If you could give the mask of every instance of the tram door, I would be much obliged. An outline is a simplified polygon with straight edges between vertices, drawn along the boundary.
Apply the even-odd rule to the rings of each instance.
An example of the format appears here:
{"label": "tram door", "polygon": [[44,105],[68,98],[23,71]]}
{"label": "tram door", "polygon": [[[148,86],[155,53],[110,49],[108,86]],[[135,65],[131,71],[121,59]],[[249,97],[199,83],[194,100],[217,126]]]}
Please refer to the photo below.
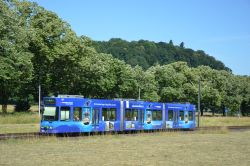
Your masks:
{"label": "tram door", "polygon": [[99,127],[100,113],[100,108],[93,108],[92,113],[92,124],[94,131],[98,131]]}
{"label": "tram door", "polygon": [[178,126],[179,117],[178,112],[180,111],[174,110],[173,113],[173,128],[177,128]]}
{"label": "tram door", "polygon": [[151,124],[152,120],[152,111],[149,109],[147,109],[146,112],[146,122],[147,124]]}

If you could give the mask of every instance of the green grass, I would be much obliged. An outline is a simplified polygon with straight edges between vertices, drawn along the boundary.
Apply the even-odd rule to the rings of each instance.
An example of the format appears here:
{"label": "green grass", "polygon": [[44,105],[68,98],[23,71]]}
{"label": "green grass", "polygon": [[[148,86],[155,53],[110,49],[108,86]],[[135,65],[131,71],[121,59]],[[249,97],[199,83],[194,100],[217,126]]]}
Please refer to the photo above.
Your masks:
{"label": "green grass", "polygon": [[[8,107],[7,114],[3,114],[2,111],[0,111],[0,128],[2,124],[35,124],[39,124],[40,120],[37,110],[37,106],[33,106],[31,107],[31,111],[27,112],[14,112],[14,106],[12,105],[8,105]],[[0,104],[0,109],[1,109],[1,105]],[[1,130],[0,132],[1,134]]]}
{"label": "green grass", "polygon": [[67,138],[59,138],[51,137],[40,139],[14,140],[0,141],[0,165],[35,165],[60,165],[131,165],[173,165],[198,166],[203,165],[210,166],[237,165],[246,166],[250,165],[250,160],[249,156],[250,152],[250,131],[246,132],[237,132],[222,134],[215,134],[181,133],[177,133],[173,132],[169,133],[154,133],[130,135],[112,135],[98,136]]}
{"label": "green grass", "polygon": [[38,132],[39,130],[39,125],[40,119],[37,113],[32,112],[29,112],[25,113],[12,113],[4,114],[0,113],[0,134],[9,133],[15,133],[32,132]]}
{"label": "green grass", "polygon": [[38,124],[0,124],[0,134],[13,133],[19,133],[34,132],[39,132],[39,129],[40,125]]}
{"label": "green grass", "polygon": [[[14,133],[33,132],[37,132],[39,131],[39,127],[40,119],[38,115],[37,108],[37,106],[32,106],[30,112],[14,112],[14,106],[12,105],[8,105],[8,110],[7,114],[3,114],[0,110],[0,134],[9,133]],[[0,108],[1,110],[1,106],[0,104]]]}
{"label": "green grass", "polygon": [[[203,126],[250,126],[250,117],[239,117],[241,118],[235,117],[201,117],[200,120],[200,124],[201,128]],[[198,121],[197,122],[198,124]]]}
{"label": "green grass", "polygon": [[7,114],[0,113],[0,124],[26,124],[37,123],[35,124],[39,123],[40,119],[37,113],[33,112],[15,112],[11,113],[7,113]]}

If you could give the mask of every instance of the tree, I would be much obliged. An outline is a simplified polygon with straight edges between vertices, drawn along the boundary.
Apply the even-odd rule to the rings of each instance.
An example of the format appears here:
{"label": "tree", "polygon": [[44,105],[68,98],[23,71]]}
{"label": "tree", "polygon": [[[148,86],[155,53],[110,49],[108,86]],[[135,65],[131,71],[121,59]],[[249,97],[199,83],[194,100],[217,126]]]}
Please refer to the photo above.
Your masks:
{"label": "tree", "polygon": [[7,111],[7,107],[8,101],[10,97],[15,95],[21,86],[31,80],[33,70],[33,66],[31,61],[32,55],[28,50],[28,43],[29,39],[28,32],[20,20],[19,11],[15,3],[7,0],[0,1],[0,51],[0,96],[2,107],[3,112],[6,113]]}
{"label": "tree", "polygon": [[154,74],[156,82],[158,93],[160,96],[160,101],[163,102],[186,102],[185,100],[187,97],[184,91],[184,89],[183,85],[187,82],[187,78],[184,73],[186,73],[184,71],[189,68],[185,62],[177,62],[168,65],[151,67],[148,71],[149,71]]}
{"label": "tree", "polygon": [[201,80],[201,115],[203,115],[203,110],[206,109],[211,109],[213,113],[213,114],[221,107],[222,97],[222,92],[219,91],[217,87],[216,89],[215,83],[216,83],[215,79],[216,77],[217,79],[218,75],[214,70],[209,67],[205,66],[200,66],[197,68],[193,69],[193,73]]}
{"label": "tree", "polygon": [[243,116],[249,116],[250,114],[250,99],[246,100],[247,99],[244,99],[241,104],[241,112]]}
{"label": "tree", "polygon": [[235,78],[238,82],[237,81],[238,85],[237,85],[239,89],[239,94],[242,98],[241,99],[240,109],[243,116],[249,116],[250,112],[250,77],[248,76],[235,76]]}
{"label": "tree", "polygon": [[158,89],[157,81],[156,81],[154,73],[149,70],[145,72],[143,70],[140,66],[137,65],[134,69],[135,73],[135,77],[137,84],[138,88],[136,90],[140,89],[140,93],[141,97],[143,100],[152,101],[159,101],[160,97],[157,93]]}
{"label": "tree", "polygon": [[[30,41],[29,46],[29,50],[35,55],[32,59],[34,66],[34,78],[32,81],[32,86],[34,90],[33,94],[37,94],[36,90],[40,81],[42,88],[43,95],[47,95],[52,93],[55,93],[58,91],[65,93],[69,92],[68,88],[61,90],[65,87],[61,86],[64,83],[66,87],[71,80],[70,78],[69,80],[70,74],[74,68],[71,69],[68,65],[74,65],[73,60],[77,59],[78,51],[82,49],[79,45],[80,41],[76,37],[75,33],[71,31],[68,24],[59,19],[57,15],[42,8],[35,5],[33,10],[29,19],[31,27],[34,31],[34,37]],[[61,81],[61,84],[56,84]],[[30,4],[31,7],[34,4]],[[56,92],[55,92],[55,88],[57,88]]]}
{"label": "tree", "polygon": [[169,42],[169,45],[173,46],[173,41],[171,39]]}
{"label": "tree", "polygon": [[184,42],[181,42],[180,45],[181,48],[184,48]]}
{"label": "tree", "polygon": [[34,96],[38,96],[37,91],[38,84],[40,83],[42,87],[42,95],[56,94],[61,93],[67,94],[72,93],[80,93],[79,90],[77,91],[76,85],[80,85],[76,82],[77,78],[78,67],[80,67],[79,61],[81,61],[83,57],[92,52],[89,48],[91,44],[90,40],[86,37],[82,37],[78,38],[67,23],[63,21],[54,13],[48,11],[34,3],[24,1],[19,3],[18,5],[21,11],[20,11],[22,19],[26,26],[32,34],[30,37],[28,50],[34,55],[32,59],[32,63],[34,64],[34,76],[30,85],[31,92]]}

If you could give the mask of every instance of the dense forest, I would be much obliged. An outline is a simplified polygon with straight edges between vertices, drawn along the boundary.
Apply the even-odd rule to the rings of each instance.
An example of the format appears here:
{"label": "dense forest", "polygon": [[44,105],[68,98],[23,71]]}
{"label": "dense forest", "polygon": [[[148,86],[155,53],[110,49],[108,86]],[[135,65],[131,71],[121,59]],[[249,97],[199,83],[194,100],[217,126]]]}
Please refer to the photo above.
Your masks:
{"label": "dense forest", "polygon": [[[111,50],[119,49],[116,51],[106,51],[96,42],[85,36],[77,36],[68,23],[59,18],[55,13],[48,11],[34,3],[25,1],[11,0],[0,0],[0,100],[2,107],[2,111],[6,112],[8,103],[13,102],[17,104],[29,104],[38,101],[38,85],[41,84],[42,90],[42,96],[47,96],[61,94],[69,94],[82,95],[93,98],[138,98],[138,90],[141,89],[141,98],[145,100],[167,102],[189,102],[197,104],[198,80],[201,80],[201,92],[202,96],[201,105],[203,109],[210,109],[214,112],[223,112],[227,107],[232,115],[240,110],[243,115],[249,115],[250,111],[250,76],[238,76],[234,75],[220,62],[200,51],[194,51],[190,49],[185,49],[183,43],[180,47],[174,46],[170,43],[157,43],[145,41],[131,42],[131,43],[118,39],[112,39],[109,43],[115,43],[119,41],[127,45],[123,47],[119,44],[115,47],[110,47]],[[25,111],[28,107],[18,107],[17,111]],[[125,61],[115,58],[117,52]],[[131,52],[129,54],[121,53],[121,49]]]}
{"label": "dense forest", "polygon": [[152,66],[158,64],[162,65],[169,64],[174,62],[181,61],[187,62],[188,66],[193,67],[197,67],[201,65],[209,66],[214,69],[221,70],[232,71],[221,62],[217,60],[213,57],[208,55],[202,50],[195,51],[189,48],[184,48],[184,42],[181,42],[179,46],[174,46],[172,39],[169,43],[161,42],[157,43],[150,41],[142,40],[129,42],[118,38],[114,38],[107,41],[97,41],[93,42],[93,46],[94,46],[97,52],[111,54],[116,58],[124,61],[129,64],[133,67],[139,64],[143,69],[147,69]]}

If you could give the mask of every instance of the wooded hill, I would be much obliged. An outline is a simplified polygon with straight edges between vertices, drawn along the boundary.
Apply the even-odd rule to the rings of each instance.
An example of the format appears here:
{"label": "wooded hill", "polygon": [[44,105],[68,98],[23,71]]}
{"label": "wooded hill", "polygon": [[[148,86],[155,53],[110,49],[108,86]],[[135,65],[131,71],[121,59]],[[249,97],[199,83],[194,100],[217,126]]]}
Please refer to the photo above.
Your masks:
{"label": "wooded hill", "polygon": [[187,63],[190,67],[197,67],[201,65],[209,66],[214,69],[221,70],[232,71],[221,62],[217,60],[213,57],[208,55],[202,50],[195,51],[189,48],[184,48],[184,41],[178,46],[174,45],[172,40],[168,41],[170,43],[162,42],[157,43],[152,41],[142,40],[129,42],[125,40],[118,38],[114,38],[107,41],[94,41],[93,44],[97,52],[102,53],[112,54],[114,57],[124,61],[132,66],[140,65],[143,69],[147,69],[152,66],[158,64],[163,65],[168,64],[179,61],[183,61]]}

